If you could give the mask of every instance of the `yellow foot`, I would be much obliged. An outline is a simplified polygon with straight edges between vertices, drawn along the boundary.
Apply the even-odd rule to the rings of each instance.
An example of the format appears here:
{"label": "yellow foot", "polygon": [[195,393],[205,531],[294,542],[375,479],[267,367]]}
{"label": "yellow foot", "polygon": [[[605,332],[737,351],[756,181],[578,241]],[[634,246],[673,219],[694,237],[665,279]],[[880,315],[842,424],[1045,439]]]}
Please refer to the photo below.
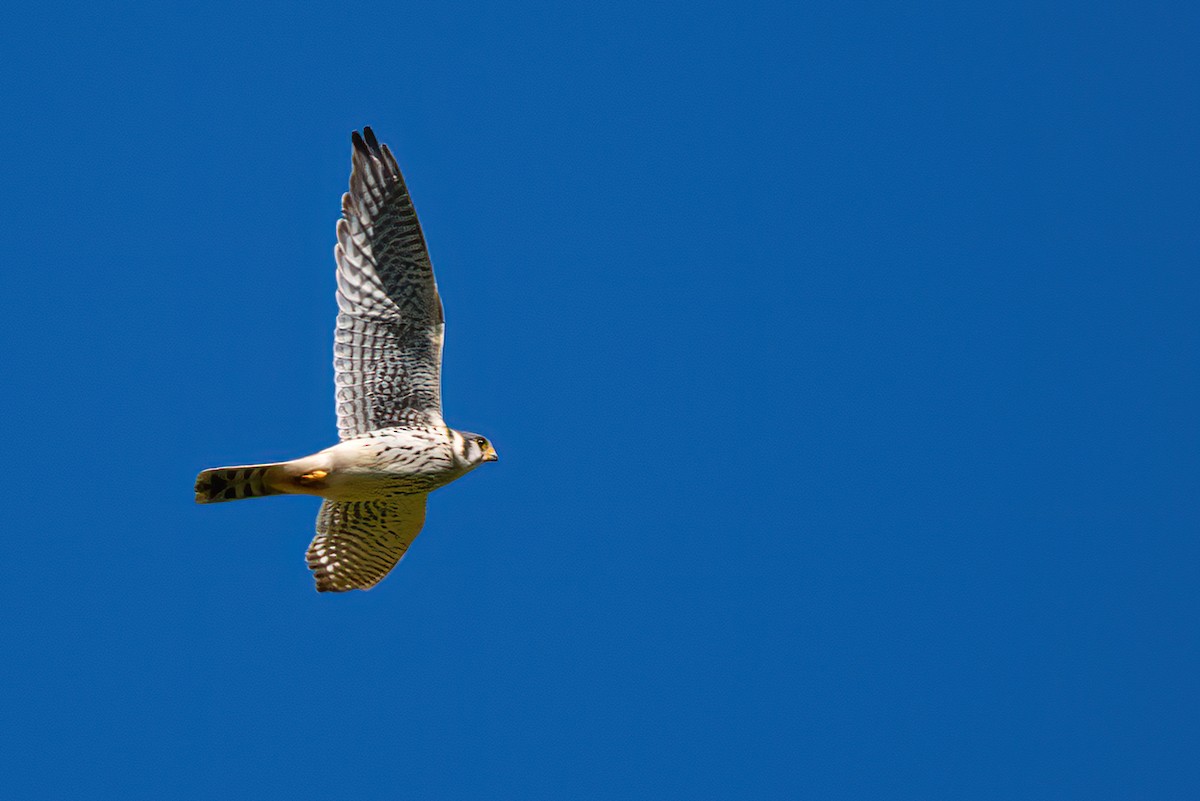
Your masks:
{"label": "yellow foot", "polygon": [[303,486],[310,486],[318,484],[327,477],[328,472],[323,470],[316,470],[300,476],[296,479],[297,483]]}

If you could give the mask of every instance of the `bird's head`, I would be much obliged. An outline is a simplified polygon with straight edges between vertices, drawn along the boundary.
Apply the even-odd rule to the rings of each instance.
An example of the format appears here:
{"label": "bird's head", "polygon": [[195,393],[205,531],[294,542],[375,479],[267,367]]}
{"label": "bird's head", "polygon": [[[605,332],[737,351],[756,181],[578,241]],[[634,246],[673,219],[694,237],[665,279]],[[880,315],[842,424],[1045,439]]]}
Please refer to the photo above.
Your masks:
{"label": "bird's head", "polygon": [[460,431],[453,431],[455,459],[465,468],[472,469],[485,462],[498,460],[497,453],[489,440],[481,435],[470,432]]}

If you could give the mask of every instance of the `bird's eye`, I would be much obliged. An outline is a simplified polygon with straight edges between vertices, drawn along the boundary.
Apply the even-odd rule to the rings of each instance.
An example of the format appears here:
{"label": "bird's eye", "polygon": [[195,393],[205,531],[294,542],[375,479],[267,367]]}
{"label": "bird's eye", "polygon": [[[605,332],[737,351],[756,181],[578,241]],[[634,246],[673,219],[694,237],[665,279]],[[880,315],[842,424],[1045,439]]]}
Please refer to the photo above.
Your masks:
{"label": "bird's eye", "polygon": [[487,447],[487,440],[482,437],[476,437],[476,443],[482,447]]}

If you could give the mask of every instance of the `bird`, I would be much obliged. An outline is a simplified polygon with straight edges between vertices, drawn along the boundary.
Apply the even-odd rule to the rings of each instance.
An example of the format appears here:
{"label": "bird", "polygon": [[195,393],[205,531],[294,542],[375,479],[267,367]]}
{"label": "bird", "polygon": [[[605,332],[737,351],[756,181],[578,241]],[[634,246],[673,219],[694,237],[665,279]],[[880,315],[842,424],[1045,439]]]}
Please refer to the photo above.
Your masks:
{"label": "bird", "polygon": [[316,534],[305,554],[319,593],[371,589],[398,564],[424,525],[427,495],[499,456],[486,436],[450,428],[442,417],[441,370],[444,330],[443,309],[425,239],[401,171],[387,145],[381,145],[370,127],[352,133],[350,188],[343,196],[335,248],[337,313],[334,350],[338,443],[311,455],[283,462],[204,469],[195,482],[195,502],[206,504],[278,495],[311,495],[323,498],[316,522]]}

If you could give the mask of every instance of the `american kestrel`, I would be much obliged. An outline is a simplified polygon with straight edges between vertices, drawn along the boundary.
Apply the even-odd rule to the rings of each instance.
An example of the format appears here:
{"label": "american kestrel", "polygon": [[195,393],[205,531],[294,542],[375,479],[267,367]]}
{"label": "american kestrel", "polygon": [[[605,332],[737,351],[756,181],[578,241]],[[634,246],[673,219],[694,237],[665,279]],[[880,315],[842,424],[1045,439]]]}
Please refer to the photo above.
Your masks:
{"label": "american kestrel", "polygon": [[398,563],[423,526],[427,495],[498,456],[486,437],[448,427],[441,416],[440,379],[444,327],[443,312],[424,238],[413,205],[395,158],[368,127],[352,134],[352,169],[348,192],[343,195],[335,249],[338,314],[336,324],[334,354],[339,443],[315,454],[287,462],[209,469],[200,473],[194,489],[197,503],[213,503],[282,494],[315,495],[324,498],[306,558],[320,592],[372,588]]}

